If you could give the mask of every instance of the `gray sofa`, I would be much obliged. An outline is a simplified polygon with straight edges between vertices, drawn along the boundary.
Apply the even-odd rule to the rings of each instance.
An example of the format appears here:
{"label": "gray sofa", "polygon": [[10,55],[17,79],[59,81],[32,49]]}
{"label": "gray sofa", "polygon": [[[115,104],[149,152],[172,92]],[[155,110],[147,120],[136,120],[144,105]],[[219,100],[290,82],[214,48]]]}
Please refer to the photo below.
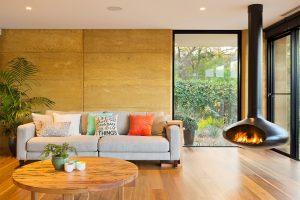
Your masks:
{"label": "gray sofa", "polygon": [[[17,159],[22,162],[28,160],[41,160],[40,156],[43,149],[48,143],[61,144],[66,142],[73,146],[75,146],[78,152],[78,156],[88,156],[111,157],[119,158],[127,160],[147,160],[174,161],[174,167],[176,167],[180,160],[180,149],[181,145],[180,140],[180,128],[176,125],[168,125],[168,117],[160,112],[150,112],[155,115],[152,130],[152,136],[127,136],[129,128],[129,116],[130,112],[113,112],[118,115],[118,131],[120,135],[114,136],[107,136],[103,137],[86,135],[87,127],[87,112],[81,112],[81,126],[80,124],[81,135],[64,137],[36,137],[35,132],[35,127],[34,123],[29,123],[19,126],[17,132]],[[51,114],[59,111],[46,111],[46,114]],[[145,112],[136,112],[133,114],[148,114]],[[63,112],[66,113],[79,113],[77,112]],[[158,130],[163,130],[164,127],[164,132],[158,132]]]}

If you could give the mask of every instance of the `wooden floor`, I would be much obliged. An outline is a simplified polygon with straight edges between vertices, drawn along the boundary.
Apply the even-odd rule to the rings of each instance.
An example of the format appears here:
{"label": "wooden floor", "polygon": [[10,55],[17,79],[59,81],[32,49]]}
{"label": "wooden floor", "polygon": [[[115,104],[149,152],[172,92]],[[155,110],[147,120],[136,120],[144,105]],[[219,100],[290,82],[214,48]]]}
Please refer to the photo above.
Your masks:
{"label": "wooden floor", "polygon": [[[252,199],[260,199],[267,200],[278,199],[282,200],[295,199],[300,199],[300,162],[295,161],[270,150],[263,151],[259,150],[254,151],[237,148],[205,148],[200,147],[196,148],[183,148],[182,153],[182,164],[176,169],[172,168],[170,164],[164,164],[161,169],[158,162],[135,162],[139,167],[139,177],[134,185],[125,186],[125,200],[184,200],[208,200],[213,199],[220,200],[225,199],[231,200],[240,199],[245,200]],[[16,160],[10,157],[0,157],[0,200],[30,200],[30,192],[18,188],[14,186],[11,180],[11,174],[13,170],[19,164]],[[94,200],[98,199],[109,200],[117,199],[117,190],[113,190],[103,192],[91,193],[90,200]],[[48,195],[41,195],[41,200],[56,200],[63,199],[58,195]],[[80,195],[75,197],[79,199]]]}

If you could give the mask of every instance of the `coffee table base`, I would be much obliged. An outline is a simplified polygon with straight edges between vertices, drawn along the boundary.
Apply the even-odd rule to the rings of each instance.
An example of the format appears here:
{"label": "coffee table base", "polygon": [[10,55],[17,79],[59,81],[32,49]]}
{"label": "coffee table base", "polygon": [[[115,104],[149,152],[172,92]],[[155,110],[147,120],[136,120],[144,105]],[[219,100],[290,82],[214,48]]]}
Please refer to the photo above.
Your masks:
{"label": "coffee table base", "polygon": [[33,192],[32,190],[31,195],[31,200],[38,200],[39,198],[38,197],[38,193],[37,192]]}
{"label": "coffee table base", "polygon": [[[122,186],[118,188],[118,200],[124,200],[124,186]],[[63,194],[63,200],[74,200],[74,194]],[[31,200],[39,200],[38,193],[39,192],[36,192],[32,191],[31,194]],[[86,193],[82,193],[80,199],[81,200],[88,200],[89,198],[89,194],[88,192]]]}
{"label": "coffee table base", "polygon": [[118,199],[120,200],[124,200],[124,186],[122,186],[118,188]]}

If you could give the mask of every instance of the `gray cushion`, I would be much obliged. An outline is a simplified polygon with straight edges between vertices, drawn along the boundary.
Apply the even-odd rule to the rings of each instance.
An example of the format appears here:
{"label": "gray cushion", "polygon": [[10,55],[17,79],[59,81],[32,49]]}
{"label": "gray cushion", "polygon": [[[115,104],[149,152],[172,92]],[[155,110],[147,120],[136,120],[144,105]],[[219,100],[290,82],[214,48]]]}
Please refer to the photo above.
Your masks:
{"label": "gray cushion", "polygon": [[54,144],[61,144],[66,142],[67,143],[76,148],[78,152],[97,151],[97,146],[99,138],[98,136],[78,135],[74,136],[62,137],[34,137],[30,139],[27,143],[27,151],[37,152],[41,152],[47,144],[51,143]]}
{"label": "gray cushion", "polygon": [[139,152],[139,153],[143,152],[147,153],[158,152],[168,152],[169,150],[169,143],[167,139],[165,137],[161,136],[131,136],[120,135],[116,136],[108,136],[102,137],[99,141],[98,149],[102,152]]}
{"label": "gray cushion", "polygon": [[129,112],[111,112],[114,113],[116,116],[117,114],[117,126],[118,134],[121,135],[127,135],[127,134],[129,130]]}

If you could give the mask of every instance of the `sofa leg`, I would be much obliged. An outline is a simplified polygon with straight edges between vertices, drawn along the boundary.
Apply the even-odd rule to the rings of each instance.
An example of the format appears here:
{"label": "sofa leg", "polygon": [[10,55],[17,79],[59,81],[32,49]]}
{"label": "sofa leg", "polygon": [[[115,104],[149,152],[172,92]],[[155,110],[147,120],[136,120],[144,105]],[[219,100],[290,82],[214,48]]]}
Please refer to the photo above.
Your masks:
{"label": "sofa leg", "polygon": [[181,162],[182,161],[178,160],[178,164],[181,164]]}
{"label": "sofa leg", "polygon": [[177,168],[179,163],[179,160],[175,160],[174,163],[174,168]]}
{"label": "sofa leg", "polygon": [[25,165],[25,161],[23,160],[19,160],[19,165],[20,167]]}

